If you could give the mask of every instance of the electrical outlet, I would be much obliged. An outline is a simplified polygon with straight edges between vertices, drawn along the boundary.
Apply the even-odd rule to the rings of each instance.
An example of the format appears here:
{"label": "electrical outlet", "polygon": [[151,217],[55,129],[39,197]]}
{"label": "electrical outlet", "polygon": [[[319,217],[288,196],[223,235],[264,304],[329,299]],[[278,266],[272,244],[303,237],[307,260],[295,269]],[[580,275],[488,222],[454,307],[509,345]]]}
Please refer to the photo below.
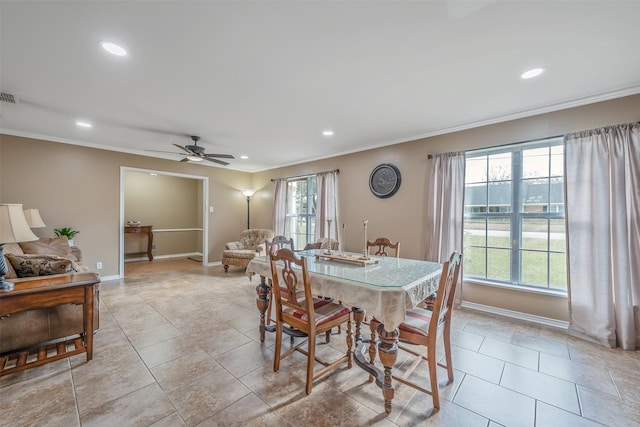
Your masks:
{"label": "electrical outlet", "polygon": [[96,269],[100,270],[101,268],[102,270],[103,265],[102,267],[102,262],[96,262]]}
{"label": "electrical outlet", "polygon": [[152,250],[156,250],[156,244],[154,244],[156,243],[152,244]]}

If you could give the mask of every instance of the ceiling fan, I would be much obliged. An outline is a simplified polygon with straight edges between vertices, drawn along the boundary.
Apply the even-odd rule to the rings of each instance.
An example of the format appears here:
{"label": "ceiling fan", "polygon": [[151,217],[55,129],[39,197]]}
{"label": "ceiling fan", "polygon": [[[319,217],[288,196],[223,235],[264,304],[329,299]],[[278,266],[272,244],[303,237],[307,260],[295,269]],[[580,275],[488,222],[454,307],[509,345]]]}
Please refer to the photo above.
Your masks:
{"label": "ceiling fan", "polygon": [[166,153],[185,155],[181,162],[193,161],[198,162],[205,160],[223,165],[229,165],[229,163],[216,158],[234,159],[234,155],[224,154],[213,154],[205,153],[205,149],[197,144],[201,138],[198,136],[190,136],[193,141],[193,145],[187,145],[183,146],[176,143],[172,144],[185,152],[170,152],[154,150],[146,150],[150,151]]}

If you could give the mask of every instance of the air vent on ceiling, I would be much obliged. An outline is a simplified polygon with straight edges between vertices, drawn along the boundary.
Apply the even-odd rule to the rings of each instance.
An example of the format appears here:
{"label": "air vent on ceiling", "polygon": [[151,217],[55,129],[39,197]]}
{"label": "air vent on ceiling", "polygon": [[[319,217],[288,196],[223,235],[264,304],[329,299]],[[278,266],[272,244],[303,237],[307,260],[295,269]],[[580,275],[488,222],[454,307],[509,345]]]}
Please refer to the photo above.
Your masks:
{"label": "air vent on ceiling", "polygon": [[0,101],[9,103],[16,104],[18,103],[18,99],[16,98],[11,94],[6,93],[2,92],[1,94],[0,92]]}

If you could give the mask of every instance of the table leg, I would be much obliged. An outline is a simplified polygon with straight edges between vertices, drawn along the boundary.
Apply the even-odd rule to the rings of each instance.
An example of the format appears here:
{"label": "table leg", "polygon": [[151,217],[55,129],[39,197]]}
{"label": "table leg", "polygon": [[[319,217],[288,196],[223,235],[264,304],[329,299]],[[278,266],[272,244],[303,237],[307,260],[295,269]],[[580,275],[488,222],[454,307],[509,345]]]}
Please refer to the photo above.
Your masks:
{"label": "table leg", "polygon": [[382,387],[383,394],[385,401],[385,411],[387,414],[391,412],[392,401],[394,396],[394,389],[392,383],[392,369],[397,359],[399,330],[397,328],[392,331],[386,331],[383,324],[378,327],[378,334],[380,338],[380,342],[378,344],[378,353],[381,361],[384,367],[384,381]]}
{"label": "table leg", "polygon": [[153,252],[152,254],[153,246],[153,232],[150,230],[148,233],[148,246],[147,250],[148,258],[150,262],[153,261]]}
{"label": "table leg", "polygon": [[266,311],[269,306],[269,296],[270,286],[266,283],[266,279],[264,276],[260,276],[261,283],[256,286],[257,298],[256,303],[258,309],[260,313],[260,341],[263,342],[265,341],[265,332],[266,328],[265,323],[265,315]]}
{"label": "table leg", "polygon": [[84,290],[85,291],[84,300],[83,315],[84,337],[86,349],[86,360],[88,361],[92,360],[93,350],[93,337],[94,329],[93,325],[94,315],[94,303],[95,285],[91,286],[86,286]]}

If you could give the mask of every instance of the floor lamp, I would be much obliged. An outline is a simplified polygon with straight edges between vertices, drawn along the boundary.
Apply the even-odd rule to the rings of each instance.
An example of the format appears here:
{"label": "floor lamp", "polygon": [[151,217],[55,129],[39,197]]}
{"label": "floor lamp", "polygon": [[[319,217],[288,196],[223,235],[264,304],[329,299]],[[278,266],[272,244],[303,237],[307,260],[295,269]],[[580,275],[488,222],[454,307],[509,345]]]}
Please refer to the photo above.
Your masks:
{"label": "floor lamp", "polygon": [[255,190],[251,189],[245,189],[241,192],[246,196],[247,204],[247,229],[250,229],[250,201],[255,192]]}

